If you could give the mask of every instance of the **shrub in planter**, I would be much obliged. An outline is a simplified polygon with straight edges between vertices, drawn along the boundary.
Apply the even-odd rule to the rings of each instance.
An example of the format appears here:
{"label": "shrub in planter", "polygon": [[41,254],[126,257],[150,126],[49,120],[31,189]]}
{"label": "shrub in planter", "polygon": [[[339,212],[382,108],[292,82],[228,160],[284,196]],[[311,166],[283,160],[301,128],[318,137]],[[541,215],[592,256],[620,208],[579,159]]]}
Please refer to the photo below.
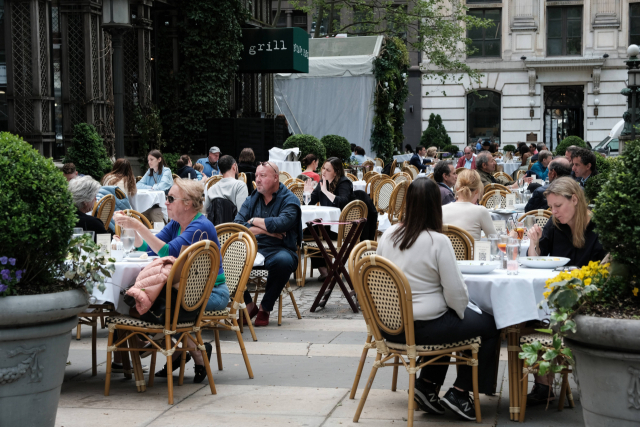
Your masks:
{"label": "shrub in planter", "polygon": [[439,150],[445,152],[446,152],[451,154],[451,157],[455,156],[460,150],[456,145],[449,145]]}
{"label": "shrub in planter", "polygon": [[513,145],[509,144],[504,146],[503,149],[504,152],[512,152],[512,153],[516,151],[516,147]]}
{"label": "shrub in planter", "polygon": [[580,137],[576,136],[568,136],[560,142],[556,148],[555,155],[560,156],[564,156],[567,148],[573,145],[580,147],[586,148],[587,146],[585,142]]}
{"label": "shrub in planter", "polygon": [[326,158],[336,157],[342,160],[344,163],[348,161],[352,155],[351,151],[350,144],[346,138],[336,135],[326,135],[319,140],[324,145],[326,152]]}
{"label": "shrub in planter", "polygon": [[111,171],[112,165],[105,148],[102,139],[96,130],[94,126],[86,123],[81,123],[74,127],[72,146],[68,148],[63,163],[74,163],[76,170],[80,173],[92,176],[97,180],[101,179],[103,175]]}
{"label": "shrub in planter", "polygon": [[428,122],[428,126],[422,134],[420,141],[420,144],[428,148],[429,147],[434,146],[440,149],[452,145],[451,139],[448,135],[444,125],[443,126],[441,116],[431,113]]}
{"label": "shrub in planter", "polygon": [[318,159],[318,164],[322,165],[326,159],[326,150],[324,145],[315,137],[311,135],[301,134],[297,134],[289,137],[283,144],[283,148],[287,149],[299,147],[300,159],[302,159],[309,154],[315,154]]}

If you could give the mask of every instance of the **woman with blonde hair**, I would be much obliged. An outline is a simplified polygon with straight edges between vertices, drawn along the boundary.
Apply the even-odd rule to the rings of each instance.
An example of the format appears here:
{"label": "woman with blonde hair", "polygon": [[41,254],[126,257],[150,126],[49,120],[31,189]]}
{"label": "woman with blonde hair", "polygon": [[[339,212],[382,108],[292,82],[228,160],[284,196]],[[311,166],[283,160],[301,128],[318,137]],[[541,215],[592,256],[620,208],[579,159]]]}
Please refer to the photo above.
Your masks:
{"label": "woman with blonde hair", "polygon": [[437,158],[436,158],[438,150],[437,147],[433,146],[427,149],[426,155],[426,159],[431,159],[433,163],[434,162],[437,161]]}
{"label": "woman with blonde hair", "polygon": [[116,186],[126,193],[128,197],[136,195],[137,193],[136,181],[132,169],[130,162],[126,158],[117,159],[112,168],[112,171],[106,174],[102,179],[102,186]]}
{"label": "woman with blonde hair", "polygon": [[477,204],[479,199],[483,196],[484,188],[479,173],[475,170],[464,170],[458,176],[455,188],[456,192],[457,201],[446,205],[442,207],[444,223],[459,227],[470,233],[478,241],[481,237],[481,230],[487,235],[496,233],[490,213],[485,207]]}
{"label": "woman with blonde hair", "polygon": [[568,265],[580,267],[587,265],[591,261],[600,261],[605,257],[606,253],[595,231],[595,225],[589,212],[584,192],[576,181],[569,177],[562,177],[553,181],[544,193],[553,215],[552,220],[547,222],[543,229],[536,224],[528,231],[531,242],[528,252],[528,256],[546,256],[565,257],[570,259]]}

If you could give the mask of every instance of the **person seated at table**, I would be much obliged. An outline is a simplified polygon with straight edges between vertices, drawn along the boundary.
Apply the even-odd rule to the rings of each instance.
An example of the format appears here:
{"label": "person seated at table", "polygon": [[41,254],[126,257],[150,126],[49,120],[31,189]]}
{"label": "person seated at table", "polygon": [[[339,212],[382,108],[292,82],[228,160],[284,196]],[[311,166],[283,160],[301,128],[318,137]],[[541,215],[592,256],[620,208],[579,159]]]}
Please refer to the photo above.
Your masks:
{"label": "person seated at table", "polygon": [[[140,181],[136,185],[137,189],[144,189],[160,191],[167,193],[173,184],[173,180],[171,170],[167,167],[161,152],[158,150],[151,150],[148,155],[147,159],[149,168]],[[161,209],[158,204],[154,204],[152,207],[141,213],[152,223],[159,222],[164,222],[164,217]]]}
{"label": "person seated at table", "polygon": [[176,173],[180,178],[185,179],[191,179],[198,180],[198,174],[193,167],[192,161],[189,156],[185,154],[181,156],[179,160],[176,163],[177,168]]}
{"label": "person seated at table", "polygon": [[197,176],[197,180],[200,181],[205,177],[203,173],[204,167],[202,164],[199,164],[197,163],[192,166],[193,168],[196,172]]}
{"label": "person seated at table", "polygon": [[434,175],[433,177],[439,187],[443,206],[450,203],[455,202],[455,194],[454,190],[457,179],[456,169],[451,161],[441,161],[434,167]]}
{"label": "person seated at table", "polygon": [[102,179],[102,186],[116,186],[119,188],[129,197],[135,196],[137,193],[137,189],[136,182],[130,162],[125,157],[120,159],[117,159],[112,168],[111,172],[107,173]]}
{"label": "person seated at table", "polygon": [[81,176],[73,179],[69,181],[69,190],[72,194],[73,202],[77,209],[76,214],[77,219],[75,227],[81,228],[86,231],[92,231],[96,234],[105,234],[110,232],[105,226],[103,222],[98,218],[91,215],[97,195],[101,188],[100,184],[90,176]]}
{"label": "person seated at table", "polygon": [[476,160],[476,169],[480,176],[483,186],[485,186],[494,183],[501,184],[507,186],[512,186],[512,188],[517,188],[518,186],[513,180],[504,184],[498,181],[493,175],[496,169],[497,163],[493,156],[489,153],[484,151],[477,155]]}
{"label": "person seated at table", "polygon": [[572,156],[572,162],[573,166],[572,170],[577,182],[579,182],[580,186],[584,188],[589,178],[596,175],[598,172],[596,168],[596,154],[590,150],[585,148],[578,148]]}
{"label": "person seated at table", "polygon": [[[413,155],[410,160],[410,164],[416,167],[420,173],[424,172],[427,168],[426,163],[431,163],[431,160],[424,159],[425,155],[426,157],[427,149],[423,146],[419,144],[416,148],[416,152]],[[389,172],[393,175],[393,170]]]}
{"label": "person seated at table", "polygon": [[466,170],[457,175],[457,181],[455,185],[457,201],[447,204],[442,207],[443,220],[445,224],[456,226],[470,233],[475,240],[480,240],[481,236],[481,230],[487,236],[496,232],[490,212],[483,206],[477,204],[484,192],[484,186],[477,171],[473,170]]}
{"label": "person seated at table", "polygon": [[78,177],[82,177],[86,175],[82,174],[79,174],[75,167],[74,163],[65,163],[62,168],[62,170],[63,174],[68,182]]}
{"label": "person seated at table", "polygon": [[406,144],[405,147],[405,154],[412,154],[414,151],[411,145],[410,144]]}
{"label": "person seated at table", "polygon": [[530,151],[529,147],[525,144],[521,145],[518,149],[521,159],[521,167],[526,167],[528,166],[530,162],[530,158],[533,154]]}
{"label": "person seated at table", "polygon": [[537,145],[535,143],[531,143],[529,146],[530,153],[531,153],[533,157],[533,155],[538,154]]}
{"label": "person seated at table", "polygon": [[579,184],[569,177],[563,177],[554,180],[544,194],[553,215],[542,230],[537,224],[529,229],[530,246],[528,252],[529,256],[544,256],[565,257],[570,259],[567,265],[581,267],[587,265],[591,261],[601,261],[606,254],[595,230],[596,224],[592,221],[584,193]]}
{"label": "person seated at table", "polygon": [[536,175],[536,179],[546,180],[549,173],[548,166],[553,158],[551,151],[543,150],[537,154],[539,160],[532,165],[530,172]]}
{"label": "person seated at table", "polygon": [[360,165],[365,162],[365,161],[369,159],[364,155],[366,154],[364,148],[357,146],[355,149],[355,153],[353,157]]}
{"label": "person seated at table", "polygon": [[473,148],[467,145],[464,149],[464,155],[458,160],[456,168],[463,167],[467,169],[476,169],[476,157],[473,152]]}
{"label": "person seated at table", "polygon": [[273,162],[263,162],[256,169],[256,190],[244,202],[234,221],[247,227],[256,236],[258,243],[258,250],[265,258],[264,267],[268,272],[266,291],[259,306],[253,302],[249,293],[245,292],[245,302],[251,318],[257,316],[254,326],[267,326],[269,322],[269,316],[282,290],[297,267],[298,261],[297,251],[302,241],[301,207],[299,199],[279,181],[279,169]]}
{"label": "person seated at table", "polygon": [[310,153],[303,159],[302,163],[305,167],[305,171],[302,174],[307,176],[313,179],[316,183],[320,183],[320,176],[315,172],[318,167],[318,159],[316,155]]}
{"label": "person seated at table", "polygon": [[[480,336],[482,340],[478,355],[478,388],[481,393],[492,393],[496,367],[495,352],[499,335],[493,316],[484,312],[480,314],[467,307],[469,300],[467,287],[458,267],[451,241],[442,233],[443,219],[440,194],[437,186],[431,179],[416,179],[410,184],[406,196],[406,212],[403,222],[392,226],[385,232],[378,243],[377,254],[393,262],[405,274],[411,288],[413,303],[415,345],[438,345],[456,342]],[[438,389],[445,381],[448,365],[429,365],[423,368],[415,384],[415,400],[421,409],[431,414],[443,414],[446,406],[466,420],[475,420],[474,405],[469,393],[472,389],[472,367],[465,364],[458,366],[458,373],[455,382],[442,399],[438,399]],[[391,335],[383,332],[384,337],[391,341],[405,343],[405,335]]]}
{"label": "person seated at table", "polygon": [[484,140],[482,143],[481,153],[482,152],[490,152],[491,143],[490,140]]}
{"label": "person seated at table", "polygon": [[203,172],[207,177],[211,177],[214,175],[219,175],[220,173],[218,166],[218,161],[221,154],[220,150],[217,146],[212,146],[209,150],[208,156],[204,158],[198,159],[197,162],[203,165]]}
{"label": "person seated at table", "polygon": [[255,174],[256,170],[255,161],[255,156],[254,151],[250,148],[244,148],[241,152],[238,159],[238,169],[240,173],[250,173]]}
{"label": "person seated at table", "polygon": [[209,220],[215,224],[219,224],[226,221],[215,220],[213,209],[210,208],[213,200],[217,198],[222,198],[231,202],[236,209],[236,212],[232,214],[228,221],[229,222],[233,221],[237,212],[242,206],[248,196],[248,192],[246,184],[238,179],[238,167],[234,158],[228,154],[219,159],[218,165],[223,178],[214,185],[208,188],[205,194],[205,211]]}
{"label": "person seated at table", "polygon": [[[199,181],[178,178],[169,192],[166,203],[168,214],[171,221],[158,233],[154,234],[141,222],[120,211],[114,215],[116,223],[125,229],[132,229],[136,231],[135,240],[135,247],[137,251],[143,251],[151,255],[157,255],[161,257],[170,256],[178,258],[183,247],[187,247],[201,240],[209,240],[214,242],[220,247],[215,227],[201,212],[203,204],[202,200],[203,186]],[[213,290],[206,304],[206,311],[215,311],[224,309],[229,301],[229,290],[226,283],[221,261]],[[195,362],[195,372],[194,383],[200,383],[207,377],[201,352],[189,352]],[[166,364],[163,369],[156,373],[156,377],[167,377],[167,369]],[[212,349],[210,343],[205,343],[207,355],[210,359]],[[172,369],[176,369],[181,365],[175,362]],[[190,340],[189,347],[196,347],[195,343]],[[174,362],[180,355],[175,352]]]}
{"label": "person seated at table", "polygon": [[434,163],[438,161],[437,154],[438,150],[437,147],[434,146],[430,147],[426,150],[426,155],[423,160],[427,163]]}
{"label": "person seated at table", "polygon": [[543,142],[541,142],[536,144],[537,154],[535,154],[531,157],[531,161],[533,162],[537,162],[539,157],[539,153],[544,150],[548,150],[545,143]]}

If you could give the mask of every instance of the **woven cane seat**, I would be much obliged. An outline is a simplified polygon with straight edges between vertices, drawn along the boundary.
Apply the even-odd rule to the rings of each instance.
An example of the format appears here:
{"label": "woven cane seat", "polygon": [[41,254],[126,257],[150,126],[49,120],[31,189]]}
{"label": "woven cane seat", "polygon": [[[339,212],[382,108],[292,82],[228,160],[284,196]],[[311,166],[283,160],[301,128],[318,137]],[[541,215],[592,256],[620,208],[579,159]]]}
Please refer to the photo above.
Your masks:
{"label": "woven cane seat", "polygon": [[206,311],[204,312],[204,316],[209,317],[226,317],[229,315],[230,309],[231,308],[227,307],[226,308],[222,310],[212,311]]}
{"label": "woven cane seat", "polygon": [[[114,324],[119,325],[137,327],[162,330],[164,329],[164,325],[144,321],[130,316],[122,315],[107,317],[104,322],[108,325]],[[181,328],[190,327],[194,325],[196,321],[192,322],[177,323],[177,328]]]}
{"label": "woven cane seat", "polygon": [[[318,246],[317,242],[313,241],[303,242],[304,246],[306,246],[312,248],[318,248]],[[323,241],[323,245],[325,249],[329,250],[329,247],[327,243]],[[338,245],[336,240],[332,240],[334,247],[337,247]]]}
{"label": "woven cane seat", "polygon": [[[459,347],[466,346],[473,344],[481,345],[481,337],[480,336],[452,343],[434,345],[416,345],[416,351],[436,351]],[[406,344],[397,343],[386,340],[386,344],[389,348],[397,350],[406,350],[407,348]]]}
{"label": "woven cane seat", "polygon": [[262,269],[253,269],[250,274],[250,278],[264,277],[268,277],[268,270]]}
{"label": "woven cane seat", "polygon": [[532,334],[524,335],[520,337],[520,344],[531,344],[535,342],[535,341],[539,341],[543,346],[553,346],[553,338],[551,335],[542,333],[534,333]]}

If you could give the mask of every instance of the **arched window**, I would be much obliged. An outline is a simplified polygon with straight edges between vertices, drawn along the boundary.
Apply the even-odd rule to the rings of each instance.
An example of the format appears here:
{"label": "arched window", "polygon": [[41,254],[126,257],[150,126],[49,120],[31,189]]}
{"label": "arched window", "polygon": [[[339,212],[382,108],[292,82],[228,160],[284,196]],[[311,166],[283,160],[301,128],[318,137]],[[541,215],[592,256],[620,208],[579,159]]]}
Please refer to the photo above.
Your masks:
{"label": "arched window", "polygon": [[469,93],[467,96],[467,134],[469,143],[475,143],[479,138],[500,144],[501,105],[501,96],[498,92],[484,90],[480,90],[475,93]]}

